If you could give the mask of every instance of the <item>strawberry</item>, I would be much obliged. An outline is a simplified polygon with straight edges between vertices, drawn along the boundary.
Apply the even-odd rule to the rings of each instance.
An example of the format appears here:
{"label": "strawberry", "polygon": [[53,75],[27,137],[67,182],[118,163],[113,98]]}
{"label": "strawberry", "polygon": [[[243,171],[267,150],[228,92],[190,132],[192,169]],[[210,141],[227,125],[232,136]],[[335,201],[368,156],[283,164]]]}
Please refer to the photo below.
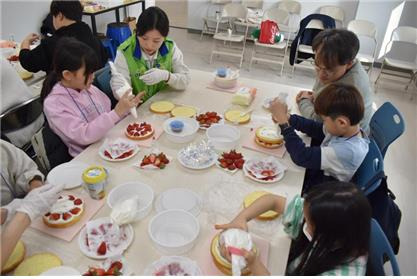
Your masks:
{"label": "strawberry", "polygon": [[106,150],[105,149],[104,154],[105,156],[111,159],[112,159],[112,157],[110,153]]}
{"label": "strawberry", "polygon": [[97,250],[97,254],[101,255],[105,255],[107,251],[107,247],[105,242],[104,241],[102,242],[101,243]]}
{"label": "strawberry", "polygon": [[224,161],[220,163],[220,166],[223,168],[227,168],[228,166],[227,162],[225,161]]}
{"label": "strawberry", "polygon": [[67,212],[66,212],[64,213],[63,214],[63,220],[67,220],[71,218],[71,214]]}
{"label": "strawberry", "polygon": [[122,275],[122,274],[118,268],[116,267],[112,268],[109,268],[107,272],[106,271],[106,275],[111,276],[118,276]]}
{"label": "strawberry", "polygon": [[158,167],[159,167],[159,166],[161,163],[160,157],[159,159],[158,156],[155,160],[155,162],[153,164]]}
{"label": "strawberry", "polygon": [[60,219],[61,215],[62,214],[56,213],[52,213],[49,218],[51,220],[56,220]]}
{"label": "strawberry", "polygon": [[147,165],[151,163],[149,157],[145,156],[143,160],[142,159],[142,164]]}
{"label": "strawberry", "polygon": [[69,200],[75,200],[75,197],[72,195],[68,195]]}
{"label": "strawberry", "polygon": [[52,213],[48,212],[43,216],[47,217],[51,215],[50,214]]}
{"label": "strawberry", "polygon": [[232,165],[234,161],[231,159],[226,159],[227,166],[228,165]]}
{"label": "strawberry", "polygon": [[82,204],[82,200],[78,198],[78,200],[77,198],[74,202],[74,205],[81,205]]}
{"label": "strawberry", "polygon": [[75,215],[77,215],[81,210],[81,209],[77,207],[72,209],[71,208],[70,213],[71,213]]}
{"label": "strawberry", "polygon": [[158,167],[161,169],[164,169],[166,165],[162,162],[161,162]]}
{"label": "strawberry", "polygon": [[156,159],[155,153],[154,155],[153,153],[149,155],[149,157],[150,163],[154,164]]}
{"label": "strawberry", "polygon": [[236,169],[235,165],[231,164],[230,166],[229,164],[227,168],[231,171],[235,170]]}
{"label": "strawberry", "polygon": [[105,276],[106,274],[105,270],[101,268],[95,268],[95,271],[91,274],[94,276]]}
{"label": "strawberry", "polygon": [[245,163],[237,161],[234,163],[234,164],[236,168],[241,169],[243,168],[243,164]]}
{"label": "strawberry", "polygon": [[114,268],[115,267],[120,270],[123,268],[123,264],[119,261],[116,261],[112,263],[110,267],[110,268]]}
{"label": "strawberry", "polygon": [[236,160],[235,159],[235,164],[238,163],[238,164],[242,164],[243,165],[245,161],[243,160],[245,159],[240,158]]}

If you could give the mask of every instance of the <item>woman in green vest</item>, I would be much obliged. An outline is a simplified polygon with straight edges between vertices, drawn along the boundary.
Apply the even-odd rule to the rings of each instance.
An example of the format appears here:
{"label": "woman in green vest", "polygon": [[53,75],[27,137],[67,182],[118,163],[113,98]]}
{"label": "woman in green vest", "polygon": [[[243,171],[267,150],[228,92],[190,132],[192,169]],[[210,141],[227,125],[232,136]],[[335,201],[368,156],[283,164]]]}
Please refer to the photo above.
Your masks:
{"label": "woman in green vest", "polygon": [[118,73],[112,73],[110,84],[116,99],[120,98],[114,93],[122,87],[126,85],[131,86],[134,94],[145,91],[143,101],[147,100],[168,85],[173,88],[179,90],[185,90],[190,81],[190,73],[188,68],[183,61],[183,55],[181,51],[173,41],[167,37],[169,30],[169,20],[165,12],[157,7],[150,7],[143,11],[140,15],[136,25],[136,34],[134,34],[119,46],[114,63]]}

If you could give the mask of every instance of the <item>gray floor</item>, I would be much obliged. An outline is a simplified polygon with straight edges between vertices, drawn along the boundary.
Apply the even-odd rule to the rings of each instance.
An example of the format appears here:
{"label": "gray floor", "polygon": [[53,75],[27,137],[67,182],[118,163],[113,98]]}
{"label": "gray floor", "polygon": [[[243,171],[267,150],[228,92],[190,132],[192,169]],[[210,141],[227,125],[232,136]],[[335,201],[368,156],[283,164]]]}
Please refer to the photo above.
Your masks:
{"label": "gray floor", "polygon": [[[400,251],[397,257],[402,275],[417,275],[417,209],[416,205],[417,197],[416,188],[417,174],[417,148],[416,144],[417,132],[416,126],[417,116],[417,91],[415,87],[410,88],[408,92],[404,91],[406,80],[396,80],[389,77],[380,79],[374,100],[375,109],[385,102],[390,101],[401,111],[406,123],[406,131],[399,139],[390,146],[385,158],[385,171],[388,176],[388,184],[397,197],[397,201],[403,214],[400,230],[401,246]],[[189,68],[213,72],[218,66],[238,66],[237,58],[226,59],[222,57],[209,65],[209,60],[213,42],[210,36],[204,36],[202,41],[199,34],[188,33],[185,29],[170,28],[170,36],[178,45],[184,54],[184,59]],[[249,60],[253,43],[248,43],[240,76],[273,82],[280,84],[286,84],[311,89],[314,81],[314,71],[305,69],[296,69],[294,77],[289,77],[291,71],[289,65],[285,65],[283,77],[279,77],[277,67],[260,64],[253,65],[251,71],[248,71]],[[374,69],[371,77],[372,83],[376,78],[379,69]]]}

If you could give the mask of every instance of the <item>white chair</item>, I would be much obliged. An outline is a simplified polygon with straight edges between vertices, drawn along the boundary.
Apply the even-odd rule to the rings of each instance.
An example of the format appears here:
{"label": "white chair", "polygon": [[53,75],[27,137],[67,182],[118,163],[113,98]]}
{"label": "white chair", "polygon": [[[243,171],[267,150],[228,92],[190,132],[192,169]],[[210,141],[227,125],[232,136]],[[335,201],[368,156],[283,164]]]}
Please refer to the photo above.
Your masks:
{"label": "white chair", "polygon": [[361,63],[368,67],[368,75],[372,72],[374,62],[376,58],[377,44],[377,32],[375,24],[369,21],[363,20],[353,20],[348,23],[347,30],[351,31],[356,34],[359,38],[362,37],[367,37],[373,41],[373,45],[372,54],[358,53],[357,58]]}
{"label": "white chair", "polygon": [[[302,66],[296,63],[296,62],[300,60],[303,61],[309,61],[314,62],[314,59],[309,58],[307,59],[300,58],[298,57],[300,52],[303,53],[314,54],[314,52],[311,45],[308,45],[300,44],[301,35],[297,42],[292,42],[297,44],[296,52],[295,53],[295,57],[292,69],[292,76],[294,75],[295,67],[298,66]],[[323,24],[322,21],[316,19],[312,19],[307,25],[305,29],[314,29],[323,30],[325,29]],[[309,64],[308,68],[313,68]]]}
{"label": "white chair", "polygon": [[[281,65],[281,69],[280,74],[282,76],[285,61],[285,57],[288,49],[288,33],[282,32],[284,36],[284,41],[278,43],[272,44],[268,44],[260,43],[257,38],[255,40],[249,67],[250,71],[253,61],[259,61],[268,63]],[[283,27],[287,26],[287,31],[288,29],[289,19],[290,15],[287,11],[277,8],[266,10],[263,17],[263,21],[268,20],[275,21],[278,25],[280,29],[284,29]]]}
{"label": "white chair", "polygon": [[[213,37],[214,41],[213,47],[210,59],[210,65],[212,62],[214,55],[222,55],[227,56],[238,57],[240,61],[239,67],[241,67],[243,61],[243,57],[246,43],[246,38],[248,30],[248,26],[247,26],[244,34],[235,34],[227,32],[219,32],[218,28],[220,20],[227,18],[233,27],[235,21],[242,18],[246,21],[247,13],[247,9],[243,5],[236,3],[230,3],[225,5],[220,19],[217,23],[216,27],[216,31]],[[240,47],[236,46],[236,44],[241,44],[244,46]],[[221,46],[217,42],[222,42]]]}
{"label": "white chair", "polygon": [[[289,31],[289,35],[288,40],[291,41],[293,36],[294,36],[294,38],[297,33],[297,29],[301,18],[300,19],[301,9],[301,5],[299,2],[292,0],[285,0],[278,2],[277,7],[282,10],[284,10],[288,12],[290,16],[289,25],[288,23],[289,28],[288,33]],[[286,31],[288,30],[283,30]]]}
{"label": "white chair", "polygon": [[344,26],[344,22],[345,14],[343,9],[337,6],[323,6],[319,8],[319,14],[322,14],[327,15],[333,18],[336,22],[340,22],[341,26],[339,27],[343,27]]}
{"label": "white chair", "polygon": [[[380,72],[375,82],[375,85],[382,74],[385,67],[396,69],[400,69],[406,72],[409,76],[410,80],[406,88],[406,90],[413,80],[414,74],[417,70],[417,63],[414,61],[411,62],[387,57],[387,55],[391,50],[395,49],[396,44],[398,44],[414,46],[414,49],[417,50],[417,28],[408,26],[400,26],[392,31],[390,42],[386,46],[384,51],[383,60]],[[400,77],[408,77],[403,75],[391,73],[389,74]],[[384,74],[388,74],[386,71]]]}
{"label": "white chair", "polygon": [[242,30],[248,30],[246,39],[252,40],[252,38],[249,31],[254,29],[255,28],[259,27],[261,23],[263,15],[263,9],[262,11],[263,4],[263,0],[241,0],[241,4],[248,9],[248,11],[246,19],[240,18],[238,18],[234,23],[236,33],[237,32],[242,32]]}
{"label": "white chair", "polygon": [[[214,34],[216,29],[217,21],[220,19],[221,15],[221,11],[224,5],[232,2],[232,0],[209,0],[209,4],[207,10],[206,16],[204,17],[203,18],[203,26],[200,38],[200,40],[202,39],[204,34]],[[228,19],[222,19],[219,23],[219,27],[223,27],[224,31],[225,30],[230,27]]]}
{"label": "white chair", "polygon": [[263,5],[263,0],[242,0],[241,4],[246,7],[248,8],[261,9],[262,9]]}

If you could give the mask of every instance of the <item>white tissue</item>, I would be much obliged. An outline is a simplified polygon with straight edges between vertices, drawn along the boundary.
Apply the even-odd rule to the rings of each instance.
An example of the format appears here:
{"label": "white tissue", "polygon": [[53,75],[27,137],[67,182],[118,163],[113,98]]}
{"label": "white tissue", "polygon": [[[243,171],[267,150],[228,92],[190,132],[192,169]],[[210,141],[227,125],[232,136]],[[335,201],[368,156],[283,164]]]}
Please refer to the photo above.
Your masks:
{"label": "white tissue", "polygon": [[[237,229],[229,229],[221,233],[220,238],[220,243],[225,245],[227,247],[231,246],[240,249],[244,249],[248,251],[252,250],[253,245],[251,237],[249,233],[243,230]],[[232,272],[233,276],[241,276],[241,270],[245,268],[247,264],[245,258],[242,256],[233,254],[231,255],[232,263]]]}
{"label": "white tissue", "polygon": [[139,197],[136,195],[131,198],[119,203],[114,206],[110,216],[113,222],[117,223],[119,225],[127,224],[132,222],[135,220],[137,212],[139,208]]}
{"label": "white tissue", "polygon": [[[125,80],[125,85],[117,90],[116,89],[116,93],[119,97],[119,99],[124,95],[126,91],[130,90],[130,92],[129,96],[133,96],[131,86]],[[109,61],[108,63],[109,63],[111,70],[112,74],[117,74],[118,72],[113,62]],[[137,114],[136,107],[134,107],[130,109],[130,112],[135,119],[137,118]]]}

